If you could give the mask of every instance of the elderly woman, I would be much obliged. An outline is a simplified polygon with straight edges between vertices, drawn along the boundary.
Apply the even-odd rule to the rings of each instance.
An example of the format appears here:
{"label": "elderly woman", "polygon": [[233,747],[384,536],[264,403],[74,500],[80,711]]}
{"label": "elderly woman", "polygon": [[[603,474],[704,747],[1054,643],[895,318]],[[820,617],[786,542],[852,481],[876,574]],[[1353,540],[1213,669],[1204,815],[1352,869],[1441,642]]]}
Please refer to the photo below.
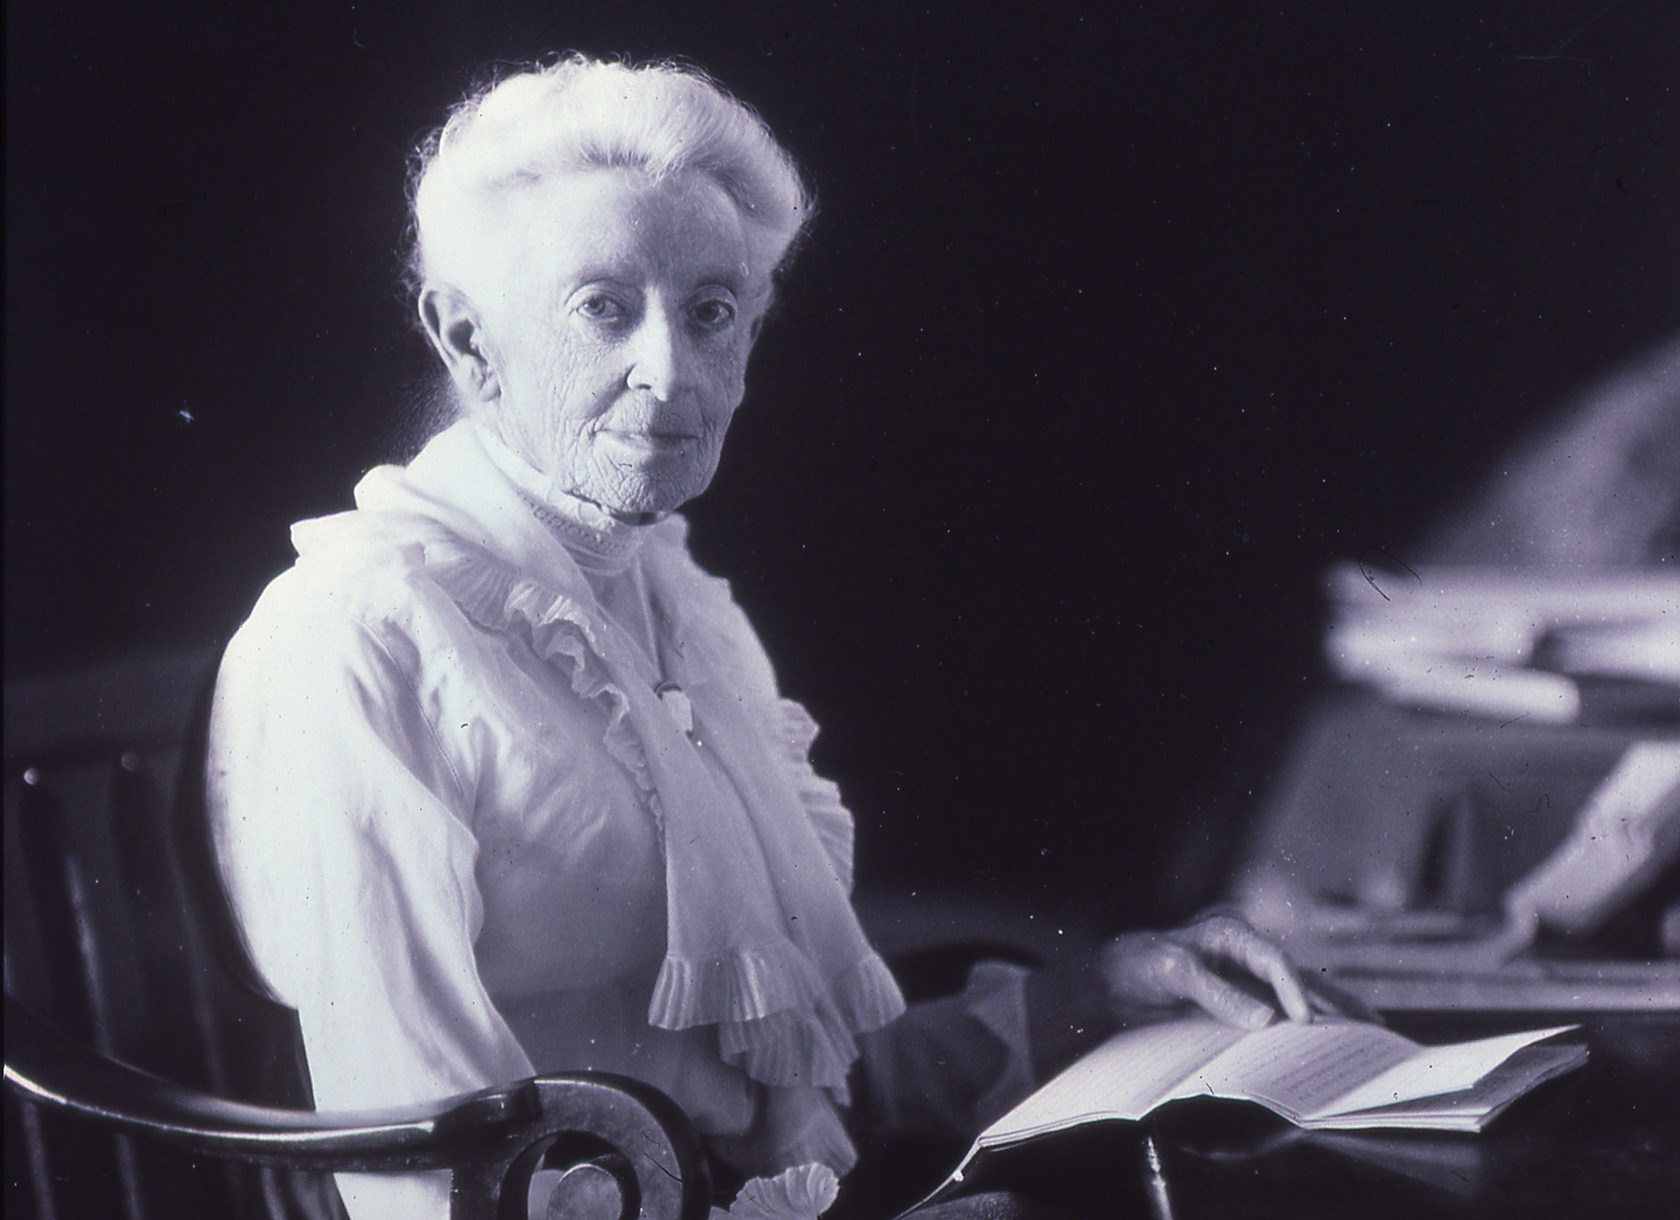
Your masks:
{"label": "elderly woman", "polygon": [[[1187,1000],[1230,1020],[1263,1023],[1275,1014],[1208,968],[1214,956],[1261,976],[1293,1017],[1307,1007],[1282,955],[1234,920],[1212,919],[1173,934],[1123,936],[1091,960],[1032,976],[1010,966],[982,965],[959,997],[910,1012],[850,907],[852,823],[835,787],[813,773],[806,754],[817,729],[801,707],[779,696],[772,667],[726,585],[695,566],[678,509],[712,480],[774,285],[812,210],[792,161],[751,112],[694,71],[571,60],[511,76],[462,104],[421,157],[413,191],[419,317],[456,390],[461,416],[405,467],[378,467],[357,486],[355,510],[295,526],[296,564],[269,587],[227,650],[215,692],[208,780],[220,865],[253,961],[276,995],[299,1014],[317,1105],[329,1110],[433,1099],[546,1070],[599,1069],[630,1074],[664,1089],[690,1114],[720,1160],[750,1175],[815,1164],[843,1174],[856,1159],[848,1125],[972,1124],[1006,1105],[1089,1036]],[[448,1186],[434,1175],[380,1180],[342,1175],[340,1187],[355,1218],[446,1216]]]}

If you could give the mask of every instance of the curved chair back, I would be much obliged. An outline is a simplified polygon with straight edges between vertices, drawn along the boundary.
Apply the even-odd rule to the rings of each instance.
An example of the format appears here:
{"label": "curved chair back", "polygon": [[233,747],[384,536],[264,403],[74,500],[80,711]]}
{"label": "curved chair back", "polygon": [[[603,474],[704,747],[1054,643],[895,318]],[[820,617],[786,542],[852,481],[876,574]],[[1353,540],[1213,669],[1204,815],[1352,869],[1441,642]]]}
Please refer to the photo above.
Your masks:
{"label": "curved chair back", "polygon": [[328,1169],[453,1167],[466,1200],[500,1199],[509,1169],[578,1162],[573,1190],[623,1198],[637,1158],[612,1151],[620,1138],[667,1147],[684,1192],[705,1180],[705,1166],[680,1114],[633,1082],[594,1078],[526,1082],[401,1116],[316,1116],[294,1012],[273,1001],[246,959],[214,867],[202,802],[203,743],[217,651],[195,650],[6,686],[4,794],[7,1214],[45,1219],[99,1215],[131,1220],[198,1215],[286,1220],[336,1220],[344,1214]]}
{"label": "curved chair back", "polygon": [[640,1082],[604,1074],[540,1077],[400,1111],[356,1114],[325,1114],[232,1102],[189,1089],[96,1054],[59,1036],[8,995],[5,1007],[5,1084],[17,1098],[56,1113],[218,1158],[315,1171],[397,1172],[448,1168],[454,1175],[452,1220],[514,1220],[525,1215],[531,1177],[540,1167],[562,1171],[546,1212],[624,1220],[639,1217],[697,1220],[709,1213],[710,1185],[703,1148],[686,1116],[661,1093]]}

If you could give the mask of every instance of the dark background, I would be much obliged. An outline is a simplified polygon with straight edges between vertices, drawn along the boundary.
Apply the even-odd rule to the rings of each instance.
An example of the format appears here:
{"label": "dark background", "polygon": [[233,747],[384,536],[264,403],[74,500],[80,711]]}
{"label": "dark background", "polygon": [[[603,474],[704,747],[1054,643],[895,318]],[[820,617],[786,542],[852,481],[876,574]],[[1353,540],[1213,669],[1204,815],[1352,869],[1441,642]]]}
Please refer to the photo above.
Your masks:
{"label": "dark background", "polygon": [[183,3],[35,3],[8,5],[5,658],[9,678],[225,638],[288,555],[287,523],[345,507],[362,470],[413,450],[431,371],[397,285],[408,149],[491,64],[561,50],[692,58],[760,109],[815,182],[822,213],[763,343],[718,483],[691,511],[701,560],[732,579],[795,695],[826,725],[818,761],[841,781],[860,822],[860,868],[875,885],[1028,896],[1050,911],[1071,897],[1098,920],[1171,917],[1205,896],[1318,664],[1316,576],[1327,562],[1382,547],[1397,555],[1528,425],[1680,326],[1680,7],[1671,0],[1228,4]]}

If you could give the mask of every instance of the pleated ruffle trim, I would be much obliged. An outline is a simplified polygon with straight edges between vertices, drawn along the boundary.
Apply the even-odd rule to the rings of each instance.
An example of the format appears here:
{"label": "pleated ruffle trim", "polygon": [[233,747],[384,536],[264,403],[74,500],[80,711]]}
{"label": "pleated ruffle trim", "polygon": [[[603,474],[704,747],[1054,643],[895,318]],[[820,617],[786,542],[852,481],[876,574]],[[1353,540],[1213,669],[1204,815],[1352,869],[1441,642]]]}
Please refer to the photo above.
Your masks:
{"label": "pleated ruffle trim", "polygon": [[859,1054],[854,1035],[879,1030],[903,1012],[904,1002],[887,966],[872,950],[839,975],[820,981],[809,959],[789,942],[757,951],[742,950],[722,959],[701,962],[668,955],[659,970],[649,1011],[650,1023],[671,1030],[705,1024],[716,1025],[722,1058],[763,1083],[782,1086],[814,1086],[832,1090],[843,1100],[847,1072]]}

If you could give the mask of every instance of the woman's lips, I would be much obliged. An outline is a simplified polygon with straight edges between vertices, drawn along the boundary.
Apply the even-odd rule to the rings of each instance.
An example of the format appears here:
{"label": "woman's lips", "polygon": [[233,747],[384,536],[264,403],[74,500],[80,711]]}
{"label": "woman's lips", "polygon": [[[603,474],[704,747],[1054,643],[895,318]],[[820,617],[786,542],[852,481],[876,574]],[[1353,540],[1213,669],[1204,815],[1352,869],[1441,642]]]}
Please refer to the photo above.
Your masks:
{"label": "woman's lips", "polygon": [[691,434],[679,432],[606,430],[601,435],[623,448],[652,455],[667,455],[679,453],[698,439]]}

